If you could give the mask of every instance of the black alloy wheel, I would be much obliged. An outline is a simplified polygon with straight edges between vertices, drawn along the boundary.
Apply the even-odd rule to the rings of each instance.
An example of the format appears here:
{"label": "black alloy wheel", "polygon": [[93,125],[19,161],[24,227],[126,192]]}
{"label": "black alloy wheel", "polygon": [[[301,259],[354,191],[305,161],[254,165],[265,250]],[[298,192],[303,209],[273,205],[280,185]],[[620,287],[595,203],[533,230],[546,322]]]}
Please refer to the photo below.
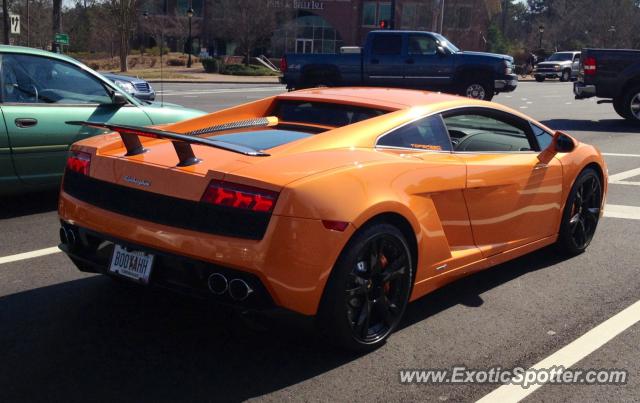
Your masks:
{"label": "black alloy wheel", "polygon": [[381,345],[400,323],[410,295],[412,282],[412,258],[404,236],[396,227],[385,223],[379,223],[368,227],[356,234],[347,246],[335,267],[326,289],[319,318],[322,328],[334,342],[349,349],[359,351],[369,351]]}
{"label": "black alloy wheel", "polygon": [[592,240],[599,220],[603,194],[601,180],[597,172],[593,169],[587,168],[580,174],[573,187],[566,205],[558,242],[562,250],[570,254],[577,254],[582,252],[588,247]]}

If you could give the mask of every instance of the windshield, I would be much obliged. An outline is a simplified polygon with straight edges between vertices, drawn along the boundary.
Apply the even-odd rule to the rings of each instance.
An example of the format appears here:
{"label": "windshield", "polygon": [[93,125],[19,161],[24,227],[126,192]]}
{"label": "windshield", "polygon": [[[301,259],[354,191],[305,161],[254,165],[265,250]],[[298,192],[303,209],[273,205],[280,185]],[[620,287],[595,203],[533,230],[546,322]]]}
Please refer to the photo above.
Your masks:
{"label": "windshield", "polygon": [[457,53],[461,50],[453,44],[443,36],[439,34],[434,34],[434,35],[438,40],[441,46],[445,47],[453,53]]}
{"label": "windshield", "polygon": [[573,54],[571,53],[555,53],[546,61],[571,61],[573,58]]}

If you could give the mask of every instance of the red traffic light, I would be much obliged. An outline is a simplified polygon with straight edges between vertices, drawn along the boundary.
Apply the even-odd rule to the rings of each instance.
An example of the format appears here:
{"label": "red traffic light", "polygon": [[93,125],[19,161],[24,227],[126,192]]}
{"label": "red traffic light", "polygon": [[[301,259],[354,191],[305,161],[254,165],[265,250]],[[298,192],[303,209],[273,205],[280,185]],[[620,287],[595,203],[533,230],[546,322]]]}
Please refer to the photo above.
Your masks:
{"label": "red traffic light", "polygon": [[385,29],[389,28],[389,25],[387,20],[380,20],[379,25],[379,26],[381,29]]}

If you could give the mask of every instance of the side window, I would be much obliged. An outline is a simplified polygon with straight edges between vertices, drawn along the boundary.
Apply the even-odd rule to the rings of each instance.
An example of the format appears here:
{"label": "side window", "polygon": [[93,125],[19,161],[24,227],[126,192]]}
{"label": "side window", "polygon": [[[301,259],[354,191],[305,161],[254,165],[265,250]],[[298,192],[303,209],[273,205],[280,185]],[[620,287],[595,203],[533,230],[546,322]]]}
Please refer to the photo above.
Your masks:
{"label": "side window", "polygon": [[428,36],[422,35],[417,36],[409,36],[408,41],[408,55],[435,55],[436,53],[437,45],[434,39]]}
{"label": "side window", "polygon": [[437,115],[424,118],[406,125],[385,135],[379,139],[377,145],[382,146],[408,148],[436,151],[452,151],[451,142],[441,117]]}
{"label": "side window", "polygon": [[445,123],[454,147],[454,151],[463,152],[527,152],[536,149],[530,142],[527,133],[531,131],[528,122],[524,121],[520,122],[506,118],[503,119],[490,113],[486,114],[479,112],[470,112],[450,115],[444,118]]}
{"label": "side window", "polygon": [[372,52],[375,55],[400,55],[402,46],[402,35],[385,34],[376,35],[373,39]]}
{"label": "side window", "polygon": [[576,53],[578,54],[575,54],[574,58],[574,62],[579,62],[581,57],[581,53]]}
{"label": "side window", "polygon": [[551,134],[539,127],[533,124],[531,124],[532,129],[540,150],[544,150],[551,144],[553,137]]}
{"label": "side window", "polygon": [[97,104],[110,103],[111,99],[106,89],[100,81],[81,69],[71,64],[56,60],[37,56],[13,54],[3,54],[2,59],[2,97],[4,103],[22,103]]}

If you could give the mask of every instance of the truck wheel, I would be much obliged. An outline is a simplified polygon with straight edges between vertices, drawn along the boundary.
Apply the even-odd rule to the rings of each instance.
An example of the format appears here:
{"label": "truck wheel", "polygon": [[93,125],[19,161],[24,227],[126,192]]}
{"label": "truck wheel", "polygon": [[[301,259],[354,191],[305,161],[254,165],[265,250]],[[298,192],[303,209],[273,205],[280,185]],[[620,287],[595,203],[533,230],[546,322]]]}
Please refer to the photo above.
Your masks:
{"label": "truck wheel", "polygon": [[538,82],[543,82],[545,81],[545,77],[543,76],[535,76],[535,80]]}
{"label": "truck wheel", "polygon": [[488,101],[492,100],[494,94],[494,90],[493,85],[490,81],[485,79],[476,78],[472,79],[466,80],[460,91],[460,95],[468,97],[468,98],[477,99]]}
{"label": "truck wheel", "polygon": [[640,123],[640,85],[631,88],[631,89],[626,92],[622,98],[622,107],[623,117],[629,120]]}
{"label": "truck wheel", "polygon": [[631,119],[627,112],[624,108],[623,101],[624,101],[622,97],[618,98],[615,98],[612,103],[615,111],[619,116],[625,119]]}
{"label": "truck wheel", "polygon": [[560,77],[560,81],[562,82],[566,82],[570,80],[571,78],[571,70],[564,70],[561,75]]}

